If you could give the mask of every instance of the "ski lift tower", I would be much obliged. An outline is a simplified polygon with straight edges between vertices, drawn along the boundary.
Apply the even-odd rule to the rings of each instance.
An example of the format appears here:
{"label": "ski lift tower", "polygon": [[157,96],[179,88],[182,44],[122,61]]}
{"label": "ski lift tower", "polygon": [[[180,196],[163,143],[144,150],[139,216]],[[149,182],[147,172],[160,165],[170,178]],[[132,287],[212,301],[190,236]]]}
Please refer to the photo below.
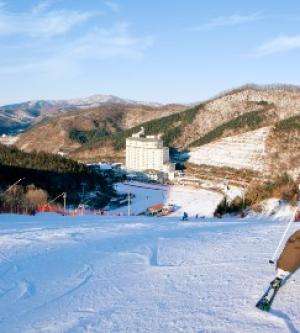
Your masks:
{"label": "ski lift tower", "polygon": [[81,199],[82,203],[81,205],[82,209],[82,215],[84,214],[85,204],[84,205],[85,199],[85,186],[88,184],[84,182],[81,183],[82,189]]}
{"label": "ski lift tower", "polygon": [[66,205],[67,193],[65,192],[63,193],[64,207],[64,212],[66,212]]}

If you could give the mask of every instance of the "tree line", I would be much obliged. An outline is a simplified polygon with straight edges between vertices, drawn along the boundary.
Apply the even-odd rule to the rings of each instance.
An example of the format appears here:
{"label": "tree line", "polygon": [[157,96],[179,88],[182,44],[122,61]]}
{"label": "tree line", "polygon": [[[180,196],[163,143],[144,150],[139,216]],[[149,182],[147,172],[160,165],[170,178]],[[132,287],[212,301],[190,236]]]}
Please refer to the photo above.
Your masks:
{"label": "tree line", "polygon": [[[22,204],[27,205],[29,197],[33,197],[33,187],[37,190],[42,190],[48,198],[53,198],[63,192],[67,192],[68,196],[68,203],[76,205],[83,200],[81,193],[83,185],[86,192],[94,191],[95,193],[93,205],[97,208],[101,208],[109,201],[110,197],[114,195],[114,191],[111,185],[103,175],[98,174],[93,171],[88,169],[85,165],[69,159],[56,155],[40,152],[26,153],[21,151],[14,147],[7,147],[0,144],[0,192],[2,192],[2,201],[11,202],[11,198],[7,198],[6,190],[19,179],[23,179],[20,183],[16,194],[19,198],[23,197]],[[32,186],[30,191],[27,193],[30,188],[27,187]],[[39,194],[36,191],[34,195]],[[26,196],[21,195],[22,193]]]}

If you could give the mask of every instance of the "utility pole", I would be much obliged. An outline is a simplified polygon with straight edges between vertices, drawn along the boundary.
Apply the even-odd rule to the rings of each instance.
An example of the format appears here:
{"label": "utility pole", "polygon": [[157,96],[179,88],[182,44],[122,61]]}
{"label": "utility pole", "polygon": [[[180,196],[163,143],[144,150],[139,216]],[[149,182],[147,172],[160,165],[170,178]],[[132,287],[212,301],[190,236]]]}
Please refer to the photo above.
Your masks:
{"label": "utility pole", "polygon": [[245,206],[245,198],[246,192],[245,194],[246,188],[244,185],[243,189],[242,198],[242,208],[244,212]]}
{"label": "utility pole", "polygon": [[85,191],[84,187],[85,189],[86,183],[81,183],[82,189],[82,200],[84,200]]}
{"label": "utility pole", "polygon": [[66,205],[67,193],[65,192],[63,193],[64,205],[64,212],[66,212]]}
{"label": "utility pole", "polygon": [[132,215],[131,214],[131,206],[130,208],[131,200],[131,194],[129,190],[128,193],[128,216]]}
{"label": "utility pole", "polygon": [[85,197],[84,199],[85,195],[85,189],[86,183],[82,182],[84,183],[81,183],[82,189],[82,215],[84,215],[85,206],[84,201]]}

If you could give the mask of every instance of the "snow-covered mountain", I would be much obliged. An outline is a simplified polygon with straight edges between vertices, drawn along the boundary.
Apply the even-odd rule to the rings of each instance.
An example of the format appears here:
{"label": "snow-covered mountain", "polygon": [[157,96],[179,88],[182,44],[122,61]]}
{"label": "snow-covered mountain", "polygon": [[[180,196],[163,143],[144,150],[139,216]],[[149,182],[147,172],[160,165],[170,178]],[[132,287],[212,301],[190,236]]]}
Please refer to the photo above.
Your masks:
{"label": "snow-covered mountain", "polygon": [[162,106],[163,104],[155,102],[136,101],[134,100],[121,98],[117,96],[111,95],[97,94],[88,97],[68,99],[58,100],[32,100],[20,103],[6,105],[0,106],[0,110],[7,111],[12,111],[20,109],[25,110],[30,109],[38,111],[47,108],[57,107],[61,108],[68,107],[80,107],[91,107],[103,104],[114,104],[137,105],[148,105],[153,107],[156,106]]}
{"label": "snow-covered mountain", "polygon": [[124,99],[116,96],[110,95],[95,94],[89,97],[83,98],[78,98],[67,100],[57,101],[55,102],[60,102],[65,106],[69,106],[82,108],[87,107],[92,107],[97,106],[103,104],[115,104],[136,105],[147,105],[153,107],[157,107],[162,106],[162,104],[154,102],[149,102],[137,101],[129,99]]}
{"label": "snow-covered mountain", "polygon": [[47,117],[51,117],[56,116],[64,112],[77,110],[78,109],[87,109],[107,104],[128,105],[126,106],[143,105],[153,107],[159,107],[163,105],[155,102],[148,102],[136,101],[128,99],[124,99],[116,96],[110,95],[95,94],[89,97],[83,98],[77,98],[65,100],[35,100],[14,104],[0,106],[0,134],[15,134],[24,130],[30,127],[35,123]]}

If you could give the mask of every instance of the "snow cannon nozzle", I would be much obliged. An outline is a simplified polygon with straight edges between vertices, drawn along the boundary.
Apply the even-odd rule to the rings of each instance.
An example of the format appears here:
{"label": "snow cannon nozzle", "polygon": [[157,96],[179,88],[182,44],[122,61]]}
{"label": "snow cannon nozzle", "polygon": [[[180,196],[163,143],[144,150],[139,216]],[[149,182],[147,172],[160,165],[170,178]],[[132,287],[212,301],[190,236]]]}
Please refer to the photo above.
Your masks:
{"label": "snow cannon nozzle", "polygon": [[271,264],[272,264],[276,263],[272,260],[269,260],[270,265]]}

